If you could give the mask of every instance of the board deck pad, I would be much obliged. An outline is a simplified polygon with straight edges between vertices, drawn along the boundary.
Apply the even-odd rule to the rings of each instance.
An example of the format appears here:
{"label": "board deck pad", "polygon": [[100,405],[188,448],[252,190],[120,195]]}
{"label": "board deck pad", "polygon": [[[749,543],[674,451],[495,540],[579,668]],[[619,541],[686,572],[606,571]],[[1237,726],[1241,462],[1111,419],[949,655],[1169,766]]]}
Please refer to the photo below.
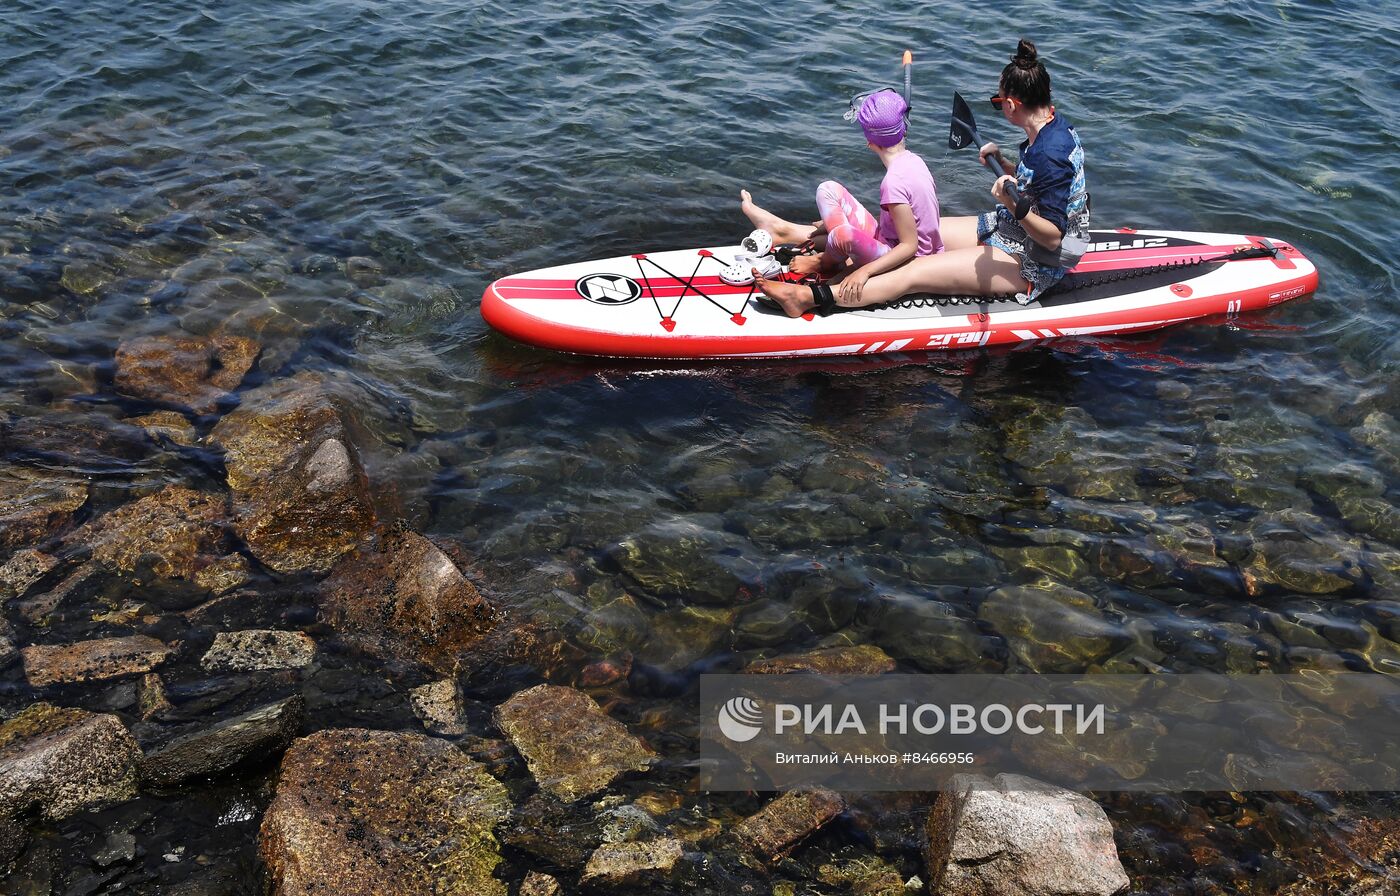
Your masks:
{"label": "board deck pad", "polygon": [[1029,305],[1021,306],[1010,297],[957,297],[914,295],[887,305],[792,318],[759,303],[753,287],[726,285],[718,274],[741,250],[738,246],[645,253],[551,267],[493,281],[483,296],[482,315],[493,328],[521,342],[565,352],[607,356],[686,359],[823,356],[958,349],[1071,336],[1133,333],[1216,315],[1231,316],[1265,308],[1316,291],[1317,268],[1290,243],[1252,236],[1124,229],[1090,232],[1090,249],[1059,285]]}

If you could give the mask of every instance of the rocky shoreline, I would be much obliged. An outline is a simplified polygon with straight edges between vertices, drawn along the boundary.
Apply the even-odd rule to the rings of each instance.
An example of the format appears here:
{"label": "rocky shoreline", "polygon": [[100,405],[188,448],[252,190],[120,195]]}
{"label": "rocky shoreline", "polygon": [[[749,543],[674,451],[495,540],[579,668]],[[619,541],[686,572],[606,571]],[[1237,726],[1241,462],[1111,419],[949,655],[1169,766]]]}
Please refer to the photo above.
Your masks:
{"label": "rocky shoreline", "polygon": [[[24,706],[0,723],[0,856],[25,894],[47,892],[44,870],[25,866],[37,830],[153,794],[176,794],[220,781],[259,781],[265,808],[240,820],[256,824],[256,880],[194,872],[178,893],[252,892],[265,884],[275,896],[444,893],[715,892],[1095,896],[1126,892],[1131,886],[1108,815],[1092,800],[1027,779],[963,780],[950,792],[883,800],[818,790],[718,801],[696,790],[681,749],[639,718],[632,656],[599,652],[492,603],[469,576],[463,551],[389,519],[361,457],[390,450],[353,422],[354,385],[306,373],[249,388],[199,439],[190,419],[171,411],[146,433],[206,447],[222,459],[226,488],[206,482],[145,487],[111,508],[84,514],[96,487],[11,469],[0,536],[10,553],[0,572],[8,613],[2,655]],[[116,389],[206,413],[227,403],[258,350],[247,342],[140,337],[116,351]],[[1009,587],[990,593],[981,608],[1029,668],[1055,669],[1108,649],[1120,635],[1070,589]],[[749,673],[894,671],[897,660],[875,645],[837,645],[750,661]],[[310,700],[304,692],[329,662],[351,671],[340,685],[351,690],[372,675],[399,708],[373,721],[402,720],[392,731],[345,723],[323,681]],[[92,856],[91,887],[138,872],[146,846],[118,830]],[[1034,611],[1037,600],[1080,614],[1064,631],[1047,631]],[[1384,879],[1362,873],[1344,892],[1364,896]],[[1394,831],[1372,829],[1368,841],[1389,843]],[[522,675],[544,681],[505,692]],[[1320,893],[1305,879],[1287,893]]]}

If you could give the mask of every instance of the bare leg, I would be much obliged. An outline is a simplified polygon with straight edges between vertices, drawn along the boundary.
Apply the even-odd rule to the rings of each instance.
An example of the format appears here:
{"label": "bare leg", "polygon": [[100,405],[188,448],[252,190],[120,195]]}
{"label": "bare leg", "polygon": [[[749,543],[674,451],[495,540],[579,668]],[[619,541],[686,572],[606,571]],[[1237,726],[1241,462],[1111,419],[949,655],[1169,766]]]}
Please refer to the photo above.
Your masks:
{"label": "bare leg", "polygon": [[892,271],[871,278],[862,290],[861,305],[889,302],[911,293],[924,292],[941,294],[982,295],[1002,295],[1028,290],[1028,285],[1015,258],[999,249],[986,246],[952,249],[939,254],[919,257]]}
{"label": "bare leg", "polygon": [[978,247],[977,238],[977,216],[963,216],[961,217],[943,217],[940,222],[940,233],[946,251]]}
{"label": "bare leg", "polygon": [[[849,304],[836,300],[842,307],[860,307],[893,301],[911,293],[923,292],[970,295],[998,295],[1018,292],[1029,288],[1016,259],[999,249],[983,246],[945,251],[941,254],[919,257],[890,272],[873,277],[865,284],[859,301]],[[789,317],[798,317],[815,307],[810,287],[801,284],[764,279],[755,271],[757,289],[779,303]]]}
{"label": "bare leg", "polygon": [[741,210],[755,228],[767,231],[773,238],[774,244],[791,243],[801,243],[815,235],[816,228],[809,224],[797,224],[781,218],[753,203],[750,193],[746,190],[741,190]]}

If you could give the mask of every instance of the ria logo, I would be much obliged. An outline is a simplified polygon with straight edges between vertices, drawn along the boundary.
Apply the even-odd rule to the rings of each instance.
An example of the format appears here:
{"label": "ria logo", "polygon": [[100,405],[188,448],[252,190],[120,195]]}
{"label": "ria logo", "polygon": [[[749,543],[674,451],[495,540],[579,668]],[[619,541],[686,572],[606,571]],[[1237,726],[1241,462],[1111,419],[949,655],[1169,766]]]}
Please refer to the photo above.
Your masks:
{"label": "ria logo", "polygon": [[722,705],[718,714],[718,722],[721,732],[732,741],[742,743],[752,739],[762,732],[762,718],[761,703],[744,695],[732,698]]}
{"label": "ria logo", "polygon": [[642,296],[642,288],[636,281],[623,275],[601,274],[590,274],[576,281],[575,288],[579,295],[591,302],[606,305],[623,305],[631,303]]}

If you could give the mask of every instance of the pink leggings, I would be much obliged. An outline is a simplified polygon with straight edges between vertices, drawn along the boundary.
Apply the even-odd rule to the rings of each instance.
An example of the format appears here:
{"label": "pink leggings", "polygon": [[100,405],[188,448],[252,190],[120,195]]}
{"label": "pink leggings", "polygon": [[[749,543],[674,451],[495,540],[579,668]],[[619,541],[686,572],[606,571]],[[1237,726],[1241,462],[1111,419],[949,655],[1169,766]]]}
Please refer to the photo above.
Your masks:
{"label": "pink leggings", "polygon": [[852,259],[857,267],[865,265],[889,252],[891,248],[877,238],[878,222],[839,182],[827,181],[820,184],[816,193],[816,201],[821,219],[827,231],[827,243],[824,255],[824,268],[842,267],[847,259]]}

